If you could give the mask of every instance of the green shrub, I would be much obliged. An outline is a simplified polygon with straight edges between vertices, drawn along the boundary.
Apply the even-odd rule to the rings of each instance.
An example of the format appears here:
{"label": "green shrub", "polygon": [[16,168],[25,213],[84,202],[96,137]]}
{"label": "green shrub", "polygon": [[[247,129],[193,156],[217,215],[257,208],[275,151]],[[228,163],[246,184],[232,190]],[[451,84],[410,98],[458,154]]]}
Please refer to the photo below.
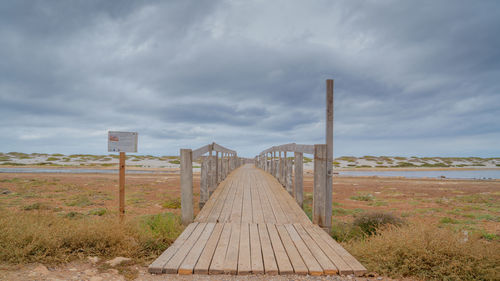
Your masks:
{"label": "green shrub", "polygon": [[400,226],[404,223],[402,219],[390,213],[378,212],[371,212],[367,213],[364,213],[357,216],[356,217],[352,225],[360,228],[362,232],[369,236],[370,235],[376,234],[379,228],[389,226],[389,225],[396,226]]}
{"label": "green shrub", "polygon": [[352,196],[350,198],[351,200],[362,201],[372,201],[376,198],[371,194],[358,194],[360,195]]}
{"label": "green shrub", "polygon": [[178,197],[174,198],[170,198],[165,201],[162,205],[163,208],[172,209],[177,209],[181,208],[181,199]]}

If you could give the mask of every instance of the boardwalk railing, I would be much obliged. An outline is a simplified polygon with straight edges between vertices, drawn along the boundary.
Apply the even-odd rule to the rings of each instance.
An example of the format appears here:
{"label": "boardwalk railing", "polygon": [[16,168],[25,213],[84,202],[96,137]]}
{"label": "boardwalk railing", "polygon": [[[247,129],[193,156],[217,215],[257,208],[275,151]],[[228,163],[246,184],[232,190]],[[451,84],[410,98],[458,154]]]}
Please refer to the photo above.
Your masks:
{"label": "boardwalk railing", "polygon": [[[333,159],[333,104],[334,98],[333,94],[334,82],[331,78],[326,81],[326,144],[305,145],[292,143],[272,147],[263,151],[255,158],[255,162],[258,167],[268,172],[276,178],[296,200],[298,204],[302,207],[303,201],[303,154],[314,154],[314,175],[313,198],[313,223],[317,224],[330,233],[332,213],[332,189]],[[294,158],[287,158],[287,152],[294,152]],[[292,174],[294,169],[295,171],[295,179],[292,187]]]}
{"label": "boardwalk railing", "polygon": [[[303,208],[303,154],[310,154],[314,155],[314,176],[313,199],[313,223],[317,224],[329,232],[331,226],[332,206],[332,192],[327,185],[327,144],[322,144],[308,145],[291,143],[272,147],[261,152],[255,159],[256,166],[271,174],[279,181],[290,195],[294,197],[299,206]],[[294,157],[290,157],[292,152]]]}
{"label": "boardwalk railing", "polygon": [[[182,223],[187,224],[191,223],[194,217],[193,200],[193,178],[192,161],[201,157],[200,203],[200,209],[203,207],[220,182],[224,180],[229,173],[241,165],[242,161],[238,156],[236,151],[226,148],[214,142],[214,143],[206,145],[194,150],[190,149],[180,149],[181,187],[181,203]],[[207,156],[202,156],[207,153]]]}

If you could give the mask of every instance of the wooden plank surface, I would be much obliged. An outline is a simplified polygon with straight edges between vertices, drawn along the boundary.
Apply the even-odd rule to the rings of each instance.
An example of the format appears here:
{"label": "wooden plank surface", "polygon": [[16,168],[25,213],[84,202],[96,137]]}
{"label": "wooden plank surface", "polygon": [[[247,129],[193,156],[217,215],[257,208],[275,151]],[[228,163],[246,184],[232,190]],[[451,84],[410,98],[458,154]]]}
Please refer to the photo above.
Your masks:
{"label": "wooden plank surface", "polygon": [[209,274],[220,274],[224,273],[224,266],[227,249],[229,243],[231,232],[231,224],[224,224],[224,227],[220,237],[209,268]]}
{"label": "wooden plank surface", "polygon": [[323,270],[319,263],[316,260],[303,241],[300,236],[295,229],[292,224],[286,224],[285,227],[290,237],[297,249],[306,265],[308,269],[309,274],[314,276],[318,276],[323,274]]}
{"label": "wooden plank surface", "polygon": [[248,274],[252,272],[251,259],[250,240],[250,236],[249,223],[241,223],[240,236],[239,244],[238,265],[238,275],[243,275]]}
{"label": "wooden plank surface", "polygon": [[198,224],[197,222],[188,225],[185,229],[172,245],[166,250],[148,267],[148,271],[155,274],[164,273],[164,266],[184,243],[189,237]]}
{"label": "wooden plank surface", "polygon": [[301,224],[294,224],[294,227],[310,251],[323,269],[323,273],[327,275],[332,275],[338,273],[338,269],[335,266],[330,260],[323,252],[321,249],[314,241],[304,229]]}
{"label": "wooden plank surface", "polygon": [[251,265],[252,273],[257,274],[265,273],[264,272],[264,267],[262,255],[262,250],[260,241],[260,237],[257,224],[250,224],[249,227],[250,236],[251,258]]}
{"label": "wooden plank surface", "polygon": [[278,266],[279,274],[293,274],[293,269],[286,251],[283,245],[280,237],[276,229],[275,224],[266,224],[267,227],[276,260]]}
{"label": "wooden plank surface", "polygon": [[236,274],[237,272],[238,261],[239,251],[240,227],[241,227],[240,223],[231,223],[231,235],[226,254],[224,265],[224,272],[230,274]]}
{"label": "wooden plank surface", "polygon": [[167,263],[164,268],[165,273],[171,273],[176,274],[181,264],[193,246],[196,242],[203,231],[207,223],[199,223],[193,232],[187,240],[183,244],[176,253]]}
{"label": "wooden plank surface", "polygon": [[249,165],[245,165],[233,171],[216,189],[196,218],[196,222],[189,224],[178,238],[147,270],[152,273],[193,274],[278,274],[302,274],[319,275],[336,273],[362,275],[367,271],[359,262],[319,227],[313,224],[295,201],[275,178],[263,170]]}
{"label": "wooden plank surface", "polygon": [[221,234],[223,229],[224,224],[215,224],[214,228],[211,235],[206,244],[196,265],[194,269],[194,274],[208,274],[210,265]]}
{"label": "wooden plank surface", "polygon": [[263,258],[265,274],[274,275],[278,274],[278,269],[274,253],[269,236],[267,229],[266,224],[258,224],[258,228],[259,232],[261,246]]}
{"label": "wooden plank surface", "polygon": [[207,242],[210,237],[215,226],[215,223],[207,223],[201,235],[192,248],[192,249],[186,257],[180,266],[178,272],[180,274],[192,274],[195,266],[199,259],[202,252],[205,247]]}
{"label": "wooden plank surface", "polygon": [[295,273],[300,275],[304,275],[308,273],[307,267],[290,237],[288,233],[283,225],[276,225],[276,228],[280,236],[282,242],[286,250],[288,256],[293,267]]}

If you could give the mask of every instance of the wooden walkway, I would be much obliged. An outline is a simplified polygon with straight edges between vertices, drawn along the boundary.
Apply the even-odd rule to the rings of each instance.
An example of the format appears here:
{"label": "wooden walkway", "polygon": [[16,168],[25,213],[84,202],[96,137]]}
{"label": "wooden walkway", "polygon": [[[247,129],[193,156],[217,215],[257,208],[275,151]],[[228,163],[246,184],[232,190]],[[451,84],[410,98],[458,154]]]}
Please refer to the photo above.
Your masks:
{"label": "wooden walkway", "polygon": [[322,229],[313,224],[295,201],[278,182],[275,178],[250,164],[247,164],[233,171],[219,186],[195,219],[163,254],[148,267],[150,273],[188,274],[304,274],[317,275],[350,274],[361,275],[367,271],[360,263]]}

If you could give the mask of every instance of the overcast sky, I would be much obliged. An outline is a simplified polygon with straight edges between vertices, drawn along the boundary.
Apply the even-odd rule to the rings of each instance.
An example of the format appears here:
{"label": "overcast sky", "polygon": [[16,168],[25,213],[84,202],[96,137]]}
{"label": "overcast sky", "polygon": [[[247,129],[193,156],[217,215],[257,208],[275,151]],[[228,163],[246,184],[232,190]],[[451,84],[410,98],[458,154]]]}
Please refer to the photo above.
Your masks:
{"label": "overcast sky", "polygon": [[169,155],[178,154],[179,148],[195,148],[213,141],[236,150],[245,156],[253,156],[269,146],[292,142],[309,144],[324,143],[325,119],[325,79],[335,79],[335,155],[469,156],[500,157],[500,1],[289,1],[108,1],[26,1],[0,1],[0,151],[107,154],[107,130],[138,131],[140,154]]}

